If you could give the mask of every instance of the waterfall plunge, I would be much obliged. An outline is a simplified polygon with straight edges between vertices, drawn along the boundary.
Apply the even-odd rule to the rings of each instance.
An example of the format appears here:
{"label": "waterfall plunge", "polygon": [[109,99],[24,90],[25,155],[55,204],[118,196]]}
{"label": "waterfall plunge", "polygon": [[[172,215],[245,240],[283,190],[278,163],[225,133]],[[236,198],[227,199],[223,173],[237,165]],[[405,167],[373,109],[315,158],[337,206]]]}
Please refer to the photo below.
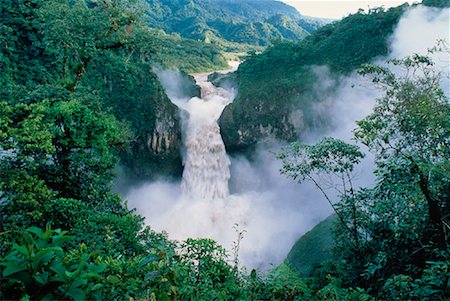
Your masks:
{"label": "waterfall plunge", "polygon": [[[239,230],[245,230],[245,236],[240,245],[239,259],[242,265],[252,268],[269,268],[271,264],[278,264],[282,262],[290,248],[300,235],[329,214],[328,204],[315,202],[320,196],[311,193],[312,189],[306,189],[279,174],[280,162],[274,158],[272,150],[260,149],[254,155],[254,163],[242,157],[228,158],[219,131],[217,121],[224,107],[233,100],[234,93],[213,86],[206,81],[207,75],[196,76],[197,83],[202,89],[201,98],[189,98],[185,96],[185,88],[189,83],[178,71],[154,69],[169,98],[182,110],[182,122],[184,147],[184,172],[182,182],[176,181],[160,180],[145,184],[130,191],[126,197],[129,201],[130,206],[138,208],[139,213],[146,217],[146,221],[155,231],[166,231],[171,239],[182,241],[188,238],[212,238],[230,251],[237,239],[236,224]],[[230,192],[228,194],[228,182],[231,168]]]}
{"label": "waterfall plunge", "polygon": [[184,116],[183,124],[184,126],[184,143],[186,150],[184,161],[184,167],[182,185],[182,193],[192,198],[213,199],[222,199],[228,197],[229,193],[228,184],[230,177],[230,161],[226,153],[225,146],[221,136],[219,127],[217,121],[226,105],[228,105],[234,99],[234,93],[213,85],[207,81],[207,75],[195,75],[195,79],[201,90],[201,98],[193,97],[187,101],[171,97],[171,100],[181,109],[187,112]]}

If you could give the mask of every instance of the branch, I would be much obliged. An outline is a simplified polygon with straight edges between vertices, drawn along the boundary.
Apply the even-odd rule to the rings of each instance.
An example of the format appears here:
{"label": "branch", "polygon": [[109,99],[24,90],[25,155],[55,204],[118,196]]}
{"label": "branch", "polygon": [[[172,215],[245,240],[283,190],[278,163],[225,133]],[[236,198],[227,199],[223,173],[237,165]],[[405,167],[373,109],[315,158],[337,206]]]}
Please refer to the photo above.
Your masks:
{"label": "branch", "polygon": [[308,177],[315,185],[324,196],[342,223],[349,232],[352,233],[352,231],[345,222],[344,218],[341,215],[336,208],[331,200],[323,189],[317,182],[314,178],[309,175],[308,176]]}

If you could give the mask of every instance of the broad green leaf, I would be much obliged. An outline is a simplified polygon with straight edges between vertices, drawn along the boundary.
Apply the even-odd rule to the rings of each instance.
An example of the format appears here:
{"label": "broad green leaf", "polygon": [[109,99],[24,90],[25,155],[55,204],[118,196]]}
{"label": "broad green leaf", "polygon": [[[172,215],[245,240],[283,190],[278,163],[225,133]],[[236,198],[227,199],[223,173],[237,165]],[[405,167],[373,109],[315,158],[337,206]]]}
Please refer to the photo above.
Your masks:
{"label": "broad green leaf", "polygon": [[83,286],[87,284],[88,280],[84,278],[79,278],[74,281],[73,282],[71,286],[73,288],[77,288]]}
{"label": "broad green leaf", "polygon": [[120,280],[117,276],[113,275],[109,275],[107,278],[107,281],[112,284],[114,284],[112,285],[116,284],[120,282]]}
{"label": "broad green leaf", "polygon": [[34,279],[38,282],[44,285],[48,283],[48,276],[49,276],[48,272],[44,272],[44,273],[33,276]]}
{"label": "broad green leaf", "polygon": [[52,267],[50,269],[54,271],[56,274],[55,278],[54,276],[54,281],[59,281],[64,282],[67,280],[66,273],[65,275],[66,270],[64,266],[60,263],[56,263],[58,264],[52,265]]}
{"label": "broad green leaf", "polygon": [[13,245],[15,250],[16,250],[20,253],[27,257],[29,257],[31,253],[27,247],[22,245],[20,246],[16,244]]}
{"label": "broad green leaf", "polygon": [[37,253],[34,256],[32,262],[32,266],[34,270],[38,269],[43,265],[47,264],[55,255],[56,252],[63,252],[61,248],[57,247],[49,247],[51,248],[46,248],[41,250]]}
{"label": "broad green leaf", "polygon": [[144,280],[147,281],[151,280],[158,276],[160,274],[159,271],[152,271],[148,273],[144,276]]}
{"label": "broad green leaf", "polygon": [[37,227],[33,226],[29,228],[28,227],[27,231],[35,234],[38,238],[42,238],[43,240],[44,236],[44,232],[42,231],[43,230]]}
{"label": "broad green leaf", "polygon": [[146,265],[151,262],[157,261],[159,259],[158,255],[154,254],[151,254],[142,259],[138,266],[138,269],[140,269]]}
{"label": "broad green leaf", "polygon": [[92,288],[92,291],[94,291],[102,288],[103,286],[103,284],[99,283],[95,284]]}
{"label": "broad green leaf", "polygon": [[66,295],[71,297],[75,300],[85,300],[85,294],[83,290],[79,288],[70,288],[66,293]]}
{"label": "broad green leaf", "polygon": [[73,240],[73,236],[59,235],[60,236],[55,236],[52,238],[52,242],[57,245],[60,245],[62,242],[69,241]]}
{"label": "broad green leaf", "polygon": [[12,275],[21,271],[27,270],[27,267],[23,265],[18,265],[14,263],[12,263],[6,267],[3,271],[3,277],[7,277]]}

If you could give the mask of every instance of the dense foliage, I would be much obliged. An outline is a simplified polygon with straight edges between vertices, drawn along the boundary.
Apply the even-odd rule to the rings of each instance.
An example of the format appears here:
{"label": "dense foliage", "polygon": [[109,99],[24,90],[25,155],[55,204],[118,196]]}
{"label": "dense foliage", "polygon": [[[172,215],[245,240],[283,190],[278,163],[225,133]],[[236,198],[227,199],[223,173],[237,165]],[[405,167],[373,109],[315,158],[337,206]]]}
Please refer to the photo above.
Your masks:
{"label": "dense foliage", "polygon": [[406,7],[402,6],[385,11],[381,8],[373,9],[366,13],[361,11],[342,20],[322,27],[300,42],[281,42],[270,47],[263,53],[250,58],[240,65],[236,75],[239,93],[233,103],[225,109],[220,120],[222,135],[228,150],[232,151],[252,146],[258,141],[269,136],[285,140],[292,140],[314,128],[327,126],[326,122],[329,116],[319,116],[312,111],[313,104],[319,102],[328,93],[332,93],[333,86],[322,94],[317,92],[317,83],[322,81],[327,74],[316,66],[327,66],[330,71],[328,76],[337,80],[340,75],[348,73],[374,58],[388,53],[388,39]]}
{"label": "dense foliage", "polygon": [[324,262],[329,260],[334,257],[332,251],[334,243],[332,230],[337,220],[337,215],[331,215],[299,238],[295,244],[293,245],[286,258],[286,262],[296,271],[301,275],[305,277],[311,275],[318,266]]}
{"label": "dense foliage", "polygon": [[181,243],[173,242],[143,226],[143,219],[131,212],[120,198],[110,191],[118,152],[124,162],[141,168],[146,165],[147,145],[155,152],[154,161],[166,163],[172,160],[164,148],[177,141],[177,112],[168,100],[152,71],[153,63],[180,66],[189,71],[201,67],[222,66],[222,60],[214,48],[149,29],[139,21],[139,4],[132,1],[44,1],[34,0],[12,1],[3,0],[0,5],[1,23],[0,38],[2,42],[0,57],[1,78],[0,127],[0,239],[1,299],[97,299],[189,300],[214,298],[221,300],[268,298],[273,294],[294,298],[293,292],[309,295],[308,289],[289,267],[281,267],[264,279],[254,272],[247,276],[229,262],[224,250],[211,240],[191,240]]}
{"label": "dense foliage", "polygon": [[[263,275],[254,270],[248,272],[238,266],[238,242],[233,260],[221,246],[209,239],[189,239],[179,242],[169,240],[166,234],[153,232],[110,188],[118,158],[130,166],[144,169],[147,162],[160,162],[165,169],[168,161],[179,163],[169,150],[179,139],[176,109],[168,100],[152,69],[154,63],[182,66],[188,70],[206,62],[219,68],[221,59],[214,47],[199,48],[200,42],[188,41],[147,28],[140,20],[139,11],[144,8],[137,1],[31,0],[12,1],[2,0],[0,4],[1,28],[0,77],[0,299],[13,300],[59,299],[68,300],[354,300],[445,300],[449,298],[450,263],[448,245],[450,189],[449,157],[450,109],[448,99],[439,87],[439,75],[434,73],[430,59],[417,56],[393,63],[411,70],[406,77],[397,77],[387,69],[368,65],[363,69],[385,92],[371,115],[359,122],[354,136],[375,153],[377,182],[374,187],[357,190],[352,185],[352,170],[364,155],[358,147],[327,137],[314,146],[295,143],[280,157],[285,161],[284,172],[295,179],[312,181],[332,205],[338,219],[335,238],[336,260],[318,266],[308,278],[302,277],[287,264],[282,264]],[[321,186],[320,177],[332,173],[340,182],[338,200],[333,200]],[[313,37],[304,44],[280,44],[252,61],[265,60],[272,51],[323,43]],[[362,19],[385,15],[378,11],[368,15],[353,17]],[[262,81],[264,74],[256,71],[255,78]],[[240,72],[251,69],[249,62]],[[146,157],[150,148],[154,157]]]}
{"label": "dense foliage", "polygon": [[[335,239],[336,260],[331,263],[335,266],[333,274],[344,286],[364,288],[368,293],[383,300],[447,300],[450,296],[450,250],[449,246],[450,186],[450,103],[440,87],[440,77],[427,57],[416,56],[391,63],[404,69],[405,75],[397,76],[388,69],[367,64],[360,72],[369,76],[376,85],[380,86],[385,94],[377,102],[372,114],[359,122],[355,134],[356,139],[368,147],[375,155],[377,184],[371,188],[362,188],[356,191],[352,184],[352,170],[357,161],[352,159],[358,154],[357,147],[338,140],[327,138],[314,145],[293,144],[279,156],[283,161],[283,173],[301,182],[307,180],[313,181],[330,203],[338,217]],[[332,187],[339,187],[338,200],[332,201],[320,174],[327,174],[337,181]],[[330,271],[330,263],[315,271],[320,280],[320,271]],[[325,144],[333,145],[324,149]],[[332,156],[327,155],[332,150]]]}
{"label": "dense foliage", "polygon": [[[217,49],[210,45],[165,34],[159,30],[148,28],[141,18],[145,8],[139,1],[52,1],[29,0],[13,1],[2,0],[0,4],[1,26],[1,49],[0,69],[2,73],[0,97],[9,104],[39,102],[45,99],[74,100],[87,107],[95,113],[99,111],[111,113],[130,130],[125,145],[120,151],[123,164],[134,174],[151,175],[153,167],[171,174],[179,174],[181,166],[179,147],[181,137],[177,109],[168,99],[152,70],[154,63],[167,67],[176,67],[189,72],[223,68],[227,65],[224,58]],[[163,159],[174,163],[164,167],[159,165]]]}
{"label": "dense foliage", "polygon": [[170,33],[179,33],[181,36],[214,44],[227,51],[239,51],[245,49],[241,44],[265,46],[276,40],[298,40],[303,38],[323,24],[323,20],[302,17],[294,8],[279,1],[269,0],[252,1],[248,0],[146,0],[151,5],[148,14],[148,22],[152,27],[161,28]]}
{"label": "dense foliage", "polygon": [[450,1],[448,0],[426,0],[422,1],[422,4],[427,6],[434,7],[439,7],[441,8],[450,7]]}

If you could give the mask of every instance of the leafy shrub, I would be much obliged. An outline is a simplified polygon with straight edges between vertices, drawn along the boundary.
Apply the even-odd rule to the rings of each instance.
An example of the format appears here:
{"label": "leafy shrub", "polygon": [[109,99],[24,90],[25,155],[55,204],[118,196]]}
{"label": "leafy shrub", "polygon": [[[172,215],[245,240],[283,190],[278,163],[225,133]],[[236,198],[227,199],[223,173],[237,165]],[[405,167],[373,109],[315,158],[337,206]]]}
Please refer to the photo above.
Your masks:
{"label": "leafy shrub", "polygon": [[81,251],[68,254],[62,248],[63,243],[72,239],[65,231],[48,229],[44,231],[36,227],[30,227],[25,231],[31,235],[29,242],[23,245],[14,244],[12,251],[1,260],[3,280],[1,286],[5,299],[41,299],[45,300],[58,299],[68,299],[79,300],[87,298],[97,300],[101,300],[99,280],[101,272],[105,269],[106,265],[95,260],[95,253],[87,254],[85,246],[81,246]]}

